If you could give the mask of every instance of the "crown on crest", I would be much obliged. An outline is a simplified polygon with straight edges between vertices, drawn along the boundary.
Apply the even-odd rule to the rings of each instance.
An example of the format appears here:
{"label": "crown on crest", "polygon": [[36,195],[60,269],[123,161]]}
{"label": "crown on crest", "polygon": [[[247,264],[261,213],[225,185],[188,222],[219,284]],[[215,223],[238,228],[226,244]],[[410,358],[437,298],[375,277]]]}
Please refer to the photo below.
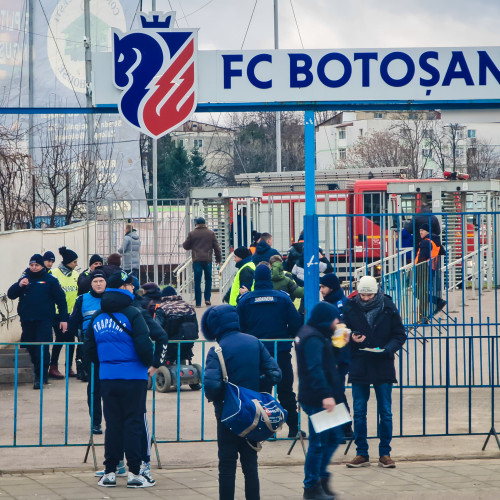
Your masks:
{"label": "crown on crest", "polygon": [[170,28],[173,24],[175,20],[175,12],[161,13],[156,12],[152,13],[140,13],[140,18],[141,24],[143,28]]}

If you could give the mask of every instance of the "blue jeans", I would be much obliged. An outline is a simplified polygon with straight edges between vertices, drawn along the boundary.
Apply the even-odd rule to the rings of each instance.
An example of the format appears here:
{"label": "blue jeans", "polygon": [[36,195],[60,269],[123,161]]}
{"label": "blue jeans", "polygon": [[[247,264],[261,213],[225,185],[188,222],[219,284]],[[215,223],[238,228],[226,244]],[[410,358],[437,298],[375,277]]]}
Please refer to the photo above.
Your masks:
{"label": "blue jeans", "polygon": [[[390,455],[391,449],[390,444],[392,437],[392,414],[391,410],[392,404],[392,383],[373,384],[377,401],[378,423],[377,433],[380,439],[379,446],[379,456]],[[366,384],[352,383],[354,435],[357,448],[357,455],[368,457],[367,426],[367,405],[370,395],[370,384]]]}
{"label": "blue jeans", "polygon": [[[305,488],[310,488],[314,487],[320,478],[328,478],[329,476],[327,469],[331,459],[337,447],[343,436],[341,431],[341,427],[335,427],[324,431],[320,433],[316,433],[310,419],[308,419],[309,423],[309,444],[304,467],[305,478],[303,483]],[[301,404],[302,407],[308,416],[323,411],[323,408]]]}
{"label": "blue jeans", "polygon": [[195,304],[200,307],[202,299],[201,284],[203,272],[205,279],[205,286],[204,295],[205,301],[210,301],[211,296],[212,280],[212,262],[193,262],[194,280],[195,300]]}

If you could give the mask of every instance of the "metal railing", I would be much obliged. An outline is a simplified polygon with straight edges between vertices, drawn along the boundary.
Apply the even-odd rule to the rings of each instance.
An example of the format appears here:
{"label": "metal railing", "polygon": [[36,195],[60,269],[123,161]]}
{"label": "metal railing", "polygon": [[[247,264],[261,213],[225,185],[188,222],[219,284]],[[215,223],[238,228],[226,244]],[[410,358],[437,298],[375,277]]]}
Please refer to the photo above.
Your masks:
{"label": "metal railing", "polygon": [[[411,248],[402,248],[394,254],[370,263],[368,262],[364,265],[354,270],[353,278],[357,281],[363,276],[369,275],[370,276],[377,276],[381,274],[389,273],[406,265],[407,261],[414,262],[414,250],[412,246]],[[382,268],[385,270],[382,272]]]}
{"label": "metal railing", "polygon": [[219,275],[220,291],[221,297],[224,297],[227,292],[230,288],[234,279],[237,270],[235,266],[234,257],[234,253],[231,253],[221,267],[219,271]]}
{"label": "metal railing", "polygon": [[194,300],[194,275],[192,263],[192,258],[190,257],[181,265],[177,267],[174,271],[175,278],[177,286],[177,293],[183,297],[185,301],[190,301]]}

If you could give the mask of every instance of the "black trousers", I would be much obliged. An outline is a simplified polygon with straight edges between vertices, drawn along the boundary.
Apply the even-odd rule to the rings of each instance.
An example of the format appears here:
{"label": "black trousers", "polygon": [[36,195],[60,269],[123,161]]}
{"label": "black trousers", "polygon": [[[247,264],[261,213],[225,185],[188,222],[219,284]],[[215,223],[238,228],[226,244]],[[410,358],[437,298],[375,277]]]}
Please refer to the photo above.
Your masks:
{"label": "black trousers", "polygon": [[135,474],[139,474],[144,445],[144,417],[146,405],[147,387],[147,380],[101,380],[101,389],[104,417],[106,422],[105,439],[105,467],[106,473],[115,472],[117,466],[122,457],[124,449],[129,471]]}
{"label": "black trousers", "polygon": [[[94,390],[93,413],[93,425],[101,425],[102,421],[101,387],[99,376],[99,364],[94,364]],[[87,395],[87,399],[89,411],[89,416],[92,408],[91,404],[92,402],[92,392],[91,363],[86,361],[85,362],[85,369],[88,374]]]}
{"label": "black trousers", "polygon": [[218,459],[219,457],[219,500],[234,500],[235,488],[235,482],[237,461],[239,455],[245,482],[245,496],[246,500],[260,500],[260,489],[258,471],[257,452],[251,448],[245,439],[238,436],[232,432],[223,424],[217,418]]}
{"label": "black trousers", "polygon": [[[21,342],[52,342],[52,320],[36,320],[34,321],[21,321],[22,331]],[[35,377],[37,381],[40,377],[41,357],[41,353],[43,349],[43,370],[44,378],[46,378],[50,359],[49,346],[28,345],[27,347],[35,372]]]}
{"label": "black trousers", "polygon": [[[293,385],[294,379],[293,368],[291,358],[291,353],[288,351],[278,351],[276,358],[278,364],[282,372],[282,379],[277,385],[277,399],[283,407],[288,413],[287,420],[287,424],[290,430],[294,431],[298,430],[298,417],[296,396],[293,390]],[[273,347],[268,347],[270,355],[274,357]],[[271,387],[265,387],[266,392],[271,393],[272,389]]]}
{"label": "black trousers", "polygon": [[[54,322],[53,327],[55,335],[55,342],[75,342],[75,336],[71,334],[67,331],[64,334],[60,328],[59,329],[60,318],[56,316],[56,320]],[[54,345],[52,348],[52,353],[51,357],[50,364],[57,366],[58,364],[59,356],[63,346],[61,345]],[[67,371],[71,367],[73,360],[74,353],[75,349],[75,345],[66,346],[69,350],[68,364]]]}

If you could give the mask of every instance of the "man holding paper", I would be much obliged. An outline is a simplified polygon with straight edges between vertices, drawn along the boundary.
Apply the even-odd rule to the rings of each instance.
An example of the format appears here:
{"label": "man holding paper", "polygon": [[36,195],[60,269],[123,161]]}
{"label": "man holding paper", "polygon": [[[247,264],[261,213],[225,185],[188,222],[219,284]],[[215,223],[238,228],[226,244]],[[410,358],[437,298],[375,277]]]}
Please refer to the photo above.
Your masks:
{"label": "man holding paper", "polygon": [[344,307],[344,320],[348,328],[352,329],[351,344],[351,361],[349,375],[349,381],[352,385],[354,434],[357,451],[356,457],[345,465],[350,468],[370,466],[367,437],[367,405],[370,395],[370,386],[373,385],[376,397],[379,414],[379,467],[394,468],[396,463],[390,458],[392,434],[392,385],[397,382],[394,361],[395,355],[406,341],[405,329],[398,311],[391,298],[384,294],[373,277],[364,275],[359,281],[357,287],[358,294],[349,300]]}
{"label": "man holding paper", "polygon": [[[339,322],[339,310],[333,305],[325,302],[321,302],[312,309],[310,317],[306,324],[300,330],[295,340],[299,382],[298,389],[298,400],[306,414],[310,417],[323,411],[332,412],[336,406],[336,401],[342,401],[342,386],[337,367],[332,341],[333,330]],[[329,486],[329,473],[327,469],[331,459],[342,437],[341,427],[331,427],[318,434],[309,417],[309,444],[304,467],[305,474],[304,483],[304,499],[327,500],[333,500],[335,496]]]}

